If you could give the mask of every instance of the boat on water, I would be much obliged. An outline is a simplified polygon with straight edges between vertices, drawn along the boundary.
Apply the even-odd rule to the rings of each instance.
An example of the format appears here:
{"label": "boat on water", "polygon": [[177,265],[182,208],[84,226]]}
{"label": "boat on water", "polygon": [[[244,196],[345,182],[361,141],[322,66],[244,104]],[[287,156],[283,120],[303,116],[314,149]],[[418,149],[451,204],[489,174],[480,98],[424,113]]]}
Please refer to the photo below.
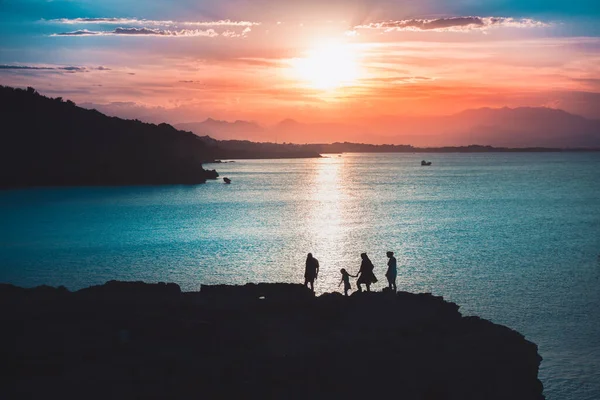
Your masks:
{"label": "boat on water", "polygon": [[230,184],[231,183],[231,179],[230,179],[226,177],[224,177],[223,180],[226,184]]}
{"label": "boat on water", "polygon": [[432,163],[430,160],[429,162],[424,160],[421,161],[421,166],[431,166],[432,164]]}

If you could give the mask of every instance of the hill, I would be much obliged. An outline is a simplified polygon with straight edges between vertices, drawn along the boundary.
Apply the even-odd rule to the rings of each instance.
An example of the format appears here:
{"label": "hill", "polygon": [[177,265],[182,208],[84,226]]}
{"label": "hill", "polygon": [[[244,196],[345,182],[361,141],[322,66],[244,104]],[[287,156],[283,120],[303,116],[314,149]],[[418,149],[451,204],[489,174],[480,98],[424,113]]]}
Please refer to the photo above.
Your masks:
{"label": "hill", "polygon": [[443,118],[439,121],[445,128],[445,134],[455,136],[458,142],[462,144],[477,142],[497,146],[523,147],[535,146],[569,148],[578,147],[595,147],[600,146],[600,120],[592,120],[557,109],[541,107],[524,107],[511,109],[506,107],[498,109],[486,108],[470,110],[448,117]]}
{"label": "hill", "polygon": [[[320,157],[316,151],[299,146],[241,141],[218,141],[208,137],[200,137],[190,132],[178,130],[167,124],[153,124],[107,116],[97,111],[78,107],[72,102],[57,98],[53,99],[40,95],[32,87],[25,90],[0,86],[0,116],[3,126],[0,136],[2,143],[0,150],[0,188],[43,186],[147,185],[160,184],[198,184],[218,177],[218,172],[205,170],[201,165],[218,159],[247,158],[291,158]],[[210,120],[210,124],[223,125],[218,121]],[[239,122],[243,126],[249,125]]]}
{"label": "hill", "polygon": [[252,140],[261,142],[264,141],[274,141],[263,127],[253,122],[243,121],[238,120],[233,122],[222,121],[209,118],[203,122],[181,123],[173,125],[178,129],[189,131],[202,135],[206,135],[214,137],[218,139],[235,140],[246,140],[252,137]]}
{"label": "hill", "polygon": [[218,177],[217,172],[204,170],[201,163],[214,160],[210,147],[194,134],[178,131],[168,124],[156,125],[106,116],[94,110],[83,109],[68,101],[64,102],[61,98],[52,99],[40,95],[32,88],[24,90],[0,86],[0,116],[3,127],[1,135],[2,143],[0,150],[0,187],[54,186],[71,185],[132,185],[155,184],[196,184]]}
{"label": "hill", "polygon": [[208,134],[218,139],[244,139],[254,141],[270,141],[306,144],[344,142],[379,144],[408,144],[418,147],[468,146],[475,143],[489,146],[514,148],[535,147],[567,148],[600,147],[600,120],[592,120],[560,110],[542,107],[523,107],[519,108],[487,108],[468,110],[450,116],[381,116],[368,119],[350,119],[342,122],[320,123],[303,123],[288,118],[273,126],[263,128],[254,123],[246,123],[239,121],[232,123],[221,121],[217,124],[195,123],[175,125],[182,128],[186,127],[199,135]]}

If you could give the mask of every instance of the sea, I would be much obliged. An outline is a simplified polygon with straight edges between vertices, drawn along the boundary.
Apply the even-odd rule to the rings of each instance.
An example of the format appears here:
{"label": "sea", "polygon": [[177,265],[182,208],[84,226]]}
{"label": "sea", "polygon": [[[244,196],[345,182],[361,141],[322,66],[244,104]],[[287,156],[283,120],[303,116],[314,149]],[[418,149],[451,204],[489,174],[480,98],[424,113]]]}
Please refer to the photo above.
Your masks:
{"label": "sea", "polygon": [[[368,252],[379,280],[371,289],[380,290],[385,286],[386,251],[393,251],[398,259],[398,290],[432,293],[460,305],[463,315],[477,315],[516,330],[538,345],[543,360],[539,374],[548,400],[600,400],[600,153],[546,153],[360,154],[328,154],[318,159],[269,160],[242,160],[206,165],[233,181],[229,185],[220,180],[189,186],[42,188],[0,191],[0,282],[29,287],[45,284],[75,290],[114,279],[176,282],[184,291],[198,291],[201,284],[243,284],[249,282],[302,282],[306,255],[311,251],[322,266],[315,287],[317,294],[340,290],[341,267],[353,274],[359,270],[361,252]],[[420,166],[423,159],[433,162],[431,166]]]}

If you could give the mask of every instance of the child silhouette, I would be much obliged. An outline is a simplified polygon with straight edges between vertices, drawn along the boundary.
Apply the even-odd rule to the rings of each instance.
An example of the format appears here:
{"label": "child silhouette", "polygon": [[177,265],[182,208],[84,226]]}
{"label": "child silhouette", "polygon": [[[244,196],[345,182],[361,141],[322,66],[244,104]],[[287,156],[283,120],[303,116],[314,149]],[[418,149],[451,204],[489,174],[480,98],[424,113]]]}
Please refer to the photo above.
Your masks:
{"label": "child silhouette", "polygon": [[351,288],[351,285],[349,279],[351,277],[357,277],[357,275],[350,275],[343,267],[340,271],[342,275],[342,278],[338,286],[343,282],[344,284],[344,295],[348,297],[348,292]]}

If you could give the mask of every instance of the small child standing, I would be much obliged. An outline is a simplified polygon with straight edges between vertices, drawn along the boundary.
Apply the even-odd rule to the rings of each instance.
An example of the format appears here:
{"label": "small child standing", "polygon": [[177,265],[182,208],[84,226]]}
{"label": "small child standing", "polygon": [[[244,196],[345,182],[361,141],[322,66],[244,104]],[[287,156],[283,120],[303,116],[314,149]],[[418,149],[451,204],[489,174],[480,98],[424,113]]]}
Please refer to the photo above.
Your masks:
{"label": "small child standing", "polygon": [[348,292],[351,288],[351,285],[349,279],[351,277],[357,277],[357,275],[350,275],[343,267],[340,271],[342,275],[342,278],[338,286],[343,282],[344,284],[344,295],[348,297]]}

